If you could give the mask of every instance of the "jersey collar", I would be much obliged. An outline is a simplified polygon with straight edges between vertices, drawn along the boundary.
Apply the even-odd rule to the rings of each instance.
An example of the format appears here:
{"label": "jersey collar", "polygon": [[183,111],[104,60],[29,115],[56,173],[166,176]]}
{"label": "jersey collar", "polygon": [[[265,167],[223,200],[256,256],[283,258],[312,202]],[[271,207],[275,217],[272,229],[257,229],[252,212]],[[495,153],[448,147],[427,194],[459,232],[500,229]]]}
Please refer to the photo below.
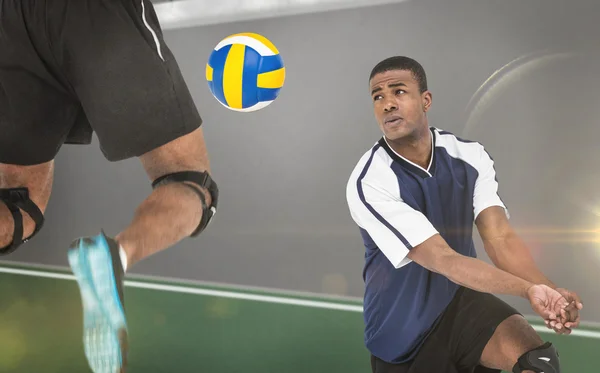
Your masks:
{"label": "jersey collar", "polygon": [[379,144],[383,147],[393,160],[399,163],[403,167],[420,176],[423,178],[431,177],[434,173],[435,169],[435,159],[436,151],[435,153],[436,136],[435,131],[430,127],[431,140],[432,142],[430,162],[426,169],[416,164],[399,154],[389,146],[387,141],[384,136],[379,140]]}

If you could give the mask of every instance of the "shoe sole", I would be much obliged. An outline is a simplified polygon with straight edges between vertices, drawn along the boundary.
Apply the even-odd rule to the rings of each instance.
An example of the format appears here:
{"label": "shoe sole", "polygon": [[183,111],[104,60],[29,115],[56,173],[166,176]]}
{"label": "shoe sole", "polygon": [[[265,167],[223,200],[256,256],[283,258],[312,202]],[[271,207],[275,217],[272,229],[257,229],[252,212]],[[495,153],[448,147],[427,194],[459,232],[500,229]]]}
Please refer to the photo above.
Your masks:
{"label": "shoe sole", "polygon": [[79,240],[74,249],[69,250],[68,257],[70,266],[78,283],[82,300],[84,320],[84,351],[91,369],[95,373],[124,373],[125,371],[128,342],[127,330],[124,312],[119,298],[114,276],[110,252],[106,243],[101,237],[94,237],[90,243],[94,248],[90,249],[81,247],[84,241]]}

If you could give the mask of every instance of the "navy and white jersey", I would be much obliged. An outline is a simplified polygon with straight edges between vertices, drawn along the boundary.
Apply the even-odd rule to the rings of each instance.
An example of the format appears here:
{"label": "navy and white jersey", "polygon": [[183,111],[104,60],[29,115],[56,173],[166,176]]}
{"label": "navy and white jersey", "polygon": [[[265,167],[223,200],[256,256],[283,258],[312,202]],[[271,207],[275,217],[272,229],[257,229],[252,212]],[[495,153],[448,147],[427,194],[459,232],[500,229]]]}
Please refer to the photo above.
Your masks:
{"label": "navy and white jersey", "polygon": [[440,234],[452,249],[463,255],[477,257],[472,238],[474,222],[479,213],[490,206],[501,206],[508,212],[499,195],[494,162],[481,144],[460,139],[448,132],[431,127],[432,153],[429,167],[425,169],[411,162],[394,151],[383,138],[362,156],[352,173],[347,184],[347,201],[352,218],[359,227],[366,250],[363,276],[365,283],[364,305],[365,343],[372,354],[389,363],[400,363],[412,359],[453,297],[459,286],[443,276],[430,271],[406,258],[410,250],[436,234]]}

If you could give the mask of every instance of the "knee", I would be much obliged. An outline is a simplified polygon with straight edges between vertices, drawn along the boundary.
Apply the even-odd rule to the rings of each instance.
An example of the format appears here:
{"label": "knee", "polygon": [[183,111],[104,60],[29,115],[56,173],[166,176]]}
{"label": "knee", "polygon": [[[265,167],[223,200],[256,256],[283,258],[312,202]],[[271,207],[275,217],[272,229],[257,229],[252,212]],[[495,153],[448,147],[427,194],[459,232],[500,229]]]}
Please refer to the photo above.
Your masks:
{"label": "knee", "polygon": [[527,373],[531,372],[538,373],[560,373],[560,361],[558,351],[549,341],[540,346],[525,352],[519,358],[513,369],[513,373]]}
{"label": "knee", "polygon": [[29,190],[23,186],[19,188],[8,188],[0,189],[0,201],[3,206],[3,210],[0,210],[0,224],[2,224],[0,238],[0,255],[6,255],[12,253],[20,246],[40,231],[44,222],[44,217],[43,210],[45,206],[41,208],[29,198]]}
{"label": "knee", "polygon": [[509,317],[501,323],[497,329],[498,342],[500,343],[500,347],[506,357],[510,360],[510,364],[514,364],[518,358],[528,351],[533,350],[544,344],[543,340],[524,317],[518,314],[516,314]]}
{"label": "knee", "polygon": [[164,175],[153,181],[152,185],[153,189],[165,184],[176,183],[186,186],[198,196],[202,206],[201,219],[196,229],[192,232],[191,236],[195,237],[201,233],[208,225],[212,220],[216,212],[218,201],[219,188],[208,172],[187,171],[177,172]]}

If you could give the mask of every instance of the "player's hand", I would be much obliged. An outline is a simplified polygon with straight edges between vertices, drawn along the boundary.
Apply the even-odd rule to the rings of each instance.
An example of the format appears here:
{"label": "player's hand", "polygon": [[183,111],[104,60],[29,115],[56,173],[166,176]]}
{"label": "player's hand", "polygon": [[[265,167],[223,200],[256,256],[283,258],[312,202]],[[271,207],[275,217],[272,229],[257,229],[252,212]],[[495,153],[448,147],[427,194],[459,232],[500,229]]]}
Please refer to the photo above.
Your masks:
{"label": "player's hand", "polygon": [[527,291],[527,296],[533,310],[546,321],[550,322],[554,322],[553,328],[559,331],[564,329],[564,323],[569,320],[564,316],[564,312],[569,302],[557,291],[545,285],[532,285]]}
{"label": "player's hand", "polygon": [[546,326],[559,334],[571,334],[572,330],[573,329],[579,326],[580,320],[579,312],[583,307],[580,297],[576,293],[563,288],[557,288],[556,291],[560,293],[565,298],[569,304],[565,309],[561,311],[561,317],[563,320],[563,328],[557,329],[555,320],[545,320]]}

